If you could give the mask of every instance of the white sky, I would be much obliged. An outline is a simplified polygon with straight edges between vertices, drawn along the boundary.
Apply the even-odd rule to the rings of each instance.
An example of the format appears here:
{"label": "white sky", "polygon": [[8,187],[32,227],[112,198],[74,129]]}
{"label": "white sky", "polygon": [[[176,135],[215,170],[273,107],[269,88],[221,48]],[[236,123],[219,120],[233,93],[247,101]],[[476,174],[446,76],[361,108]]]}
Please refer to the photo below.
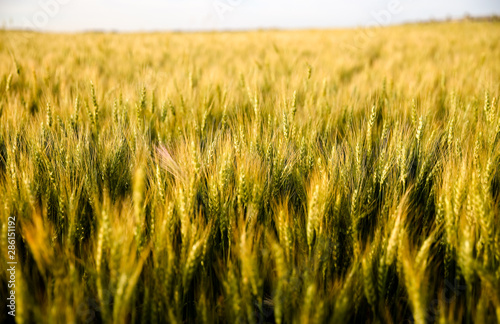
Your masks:
{"label": "white sky", "polygon": [[381,25],[450,17],[457,18],[469,14],[473,16],[500,15],[500,0],[335,0],[185,0],[23,0],[0,0],[0,24],[8,28],[27,28],[49,31],[113,30],[122,31],[171,30],[208,30],[274,28],[308,28],[353,27],[377,24]]}

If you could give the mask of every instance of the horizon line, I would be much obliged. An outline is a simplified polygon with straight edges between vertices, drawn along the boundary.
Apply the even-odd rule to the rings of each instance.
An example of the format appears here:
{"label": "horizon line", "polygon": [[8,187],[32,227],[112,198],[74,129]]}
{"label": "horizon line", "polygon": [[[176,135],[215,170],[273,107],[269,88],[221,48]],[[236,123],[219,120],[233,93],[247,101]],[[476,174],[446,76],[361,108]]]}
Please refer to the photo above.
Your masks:
{"label": "horizon line", "polygon": [[458,18],[435,18],[418,20],[419,19],[402,22],[385,24],[365,25],[348,26],[308,27],[280,27],[230,28],[208,29],[209,28],[193,29],[149,29],[125,30],[102,28],[91,29],[87,28],[79,30],[43,30],[30,28],[10,27],[3,25],[0,27],[0,31],[5,32],[22,32],[44,34],[90,34],[94,33],[107,34],[133,34],[156,33],[177,33],[181,34],[202,33],[226,33],[280,31],[323,31],[346,30],[354,30],[380,28],[395,27],[409,25],[450,23],[453,22],[500,22],[500,15],[497,14],[473,16],[466,14]]}

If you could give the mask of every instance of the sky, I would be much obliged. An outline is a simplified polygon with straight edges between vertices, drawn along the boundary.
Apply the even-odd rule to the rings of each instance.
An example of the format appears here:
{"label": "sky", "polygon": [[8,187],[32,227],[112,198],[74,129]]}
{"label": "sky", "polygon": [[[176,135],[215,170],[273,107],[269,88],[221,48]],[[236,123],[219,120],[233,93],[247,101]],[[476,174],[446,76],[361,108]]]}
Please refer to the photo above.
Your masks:
{"label": "sky", "polygon": [[467,14],[474,16],[500,15],[500,0],[335,0],[190,0],[10,0],[0,0],[0,24],[5,28],[27,28],[42,31],[52,31],[69,32],[95,30],[114,31],[154,31],[239,30],[277,28],[284,29],[357,27],[396,24],[434,19],[459,18]]}

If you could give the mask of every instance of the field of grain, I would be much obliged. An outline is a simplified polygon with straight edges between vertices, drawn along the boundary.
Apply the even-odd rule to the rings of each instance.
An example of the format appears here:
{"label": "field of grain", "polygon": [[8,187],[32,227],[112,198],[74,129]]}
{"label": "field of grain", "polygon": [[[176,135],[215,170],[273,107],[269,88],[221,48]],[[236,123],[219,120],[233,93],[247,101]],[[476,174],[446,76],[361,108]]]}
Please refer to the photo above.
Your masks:
{"label": "field of grain", "polygon": [[[0,30],[0,261],[3,270],[10,260],[9,247],[16,243],[16,323],[500,323],[500,22],[452,22],[399,26],[368,30],[296,31],[262,31],[234,33],[80,34],[40,34]],[[9,272],[0,272],[1,310],[7,304]],[[12,319],[5,309],[0,315],[0,323]]]}

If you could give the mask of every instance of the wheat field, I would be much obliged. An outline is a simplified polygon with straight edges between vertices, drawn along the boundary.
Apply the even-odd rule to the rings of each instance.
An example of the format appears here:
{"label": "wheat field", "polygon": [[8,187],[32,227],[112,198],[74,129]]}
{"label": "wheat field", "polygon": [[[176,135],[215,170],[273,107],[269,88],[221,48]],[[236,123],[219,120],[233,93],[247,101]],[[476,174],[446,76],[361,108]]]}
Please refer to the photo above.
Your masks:
{"label": "wheat field", "polygon": [[[500,323],[500,22],[448,22],[397,26],[367,30],[265,31],[223,33],[75,34],[43,34],[0,30],[0,264],[7,265],[9,221],[15,218],[16,274],[16,323]],[[3,271],[0,276],[1,305],[6,305],[9,274]],[[12,320],[5,310],[0,315],[0,322]]]}

